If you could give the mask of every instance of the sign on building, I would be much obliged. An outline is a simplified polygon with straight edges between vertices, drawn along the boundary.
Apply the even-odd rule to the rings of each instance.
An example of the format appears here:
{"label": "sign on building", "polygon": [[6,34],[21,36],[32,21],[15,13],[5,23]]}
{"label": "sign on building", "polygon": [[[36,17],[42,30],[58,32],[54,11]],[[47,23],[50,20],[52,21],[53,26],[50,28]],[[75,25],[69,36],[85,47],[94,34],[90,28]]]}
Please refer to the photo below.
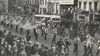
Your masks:
{"label": "sign on building", "polygon": [[74,0],[59,0],[59,4],[68,4],[73,5],[74,4]]}

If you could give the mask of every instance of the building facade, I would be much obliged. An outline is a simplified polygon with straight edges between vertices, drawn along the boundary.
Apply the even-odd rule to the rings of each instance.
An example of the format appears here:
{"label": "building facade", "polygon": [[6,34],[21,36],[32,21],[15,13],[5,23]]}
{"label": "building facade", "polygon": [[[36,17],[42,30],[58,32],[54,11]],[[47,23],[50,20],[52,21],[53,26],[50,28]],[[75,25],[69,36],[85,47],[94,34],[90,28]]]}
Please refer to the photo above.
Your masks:
{"label": "building facade", "polygon": [[80,8],[85,11],[87,11],[91,10],[96,11],[100,10],[100,0],[78,0],[78,8]]}
{"label": "building facade", "polygon": [[7,12],[8,12],[8,0],[0,0],[0,11]]}
{"label": "building facade", "polygon": [[39,13],[42,14],[46,14],[48,12],[47,9],[49,0],[39,0]]}
{"label": "building facade", "polygon": [[[80,11],[79,10],[74,14],[74,18],[78,20],[79,21],[83,21],[87,22],[91,21],[95,21],[95,18],[97,14],[98,16],[98,11],[100,11],[100,0],[78,0],[78,4],[77,8],[82,10],[81,11],[80,13],[76,13]],[[96,13],[96,14],[95,15],[95,13]]]}
{"label": "building facade", "polygon": [[24,11],[25,14],[30,13],[34,13],[34,12],[38,13],[39,9],[38,11],[39,7],[39,1],[37,0],[21,0],[21,4],[19,6],[21,7],[21,11]]}
{"label": "building facade", "polygon": [[73,8],[75,4],[76,7],[75,2],[77,2],[77,0],[40,0],[39,6],[39,10],[40,14],[44,14],[48,13],[55,14],[61,14],[63,12],[67,11],[71,11],[71,8]]}

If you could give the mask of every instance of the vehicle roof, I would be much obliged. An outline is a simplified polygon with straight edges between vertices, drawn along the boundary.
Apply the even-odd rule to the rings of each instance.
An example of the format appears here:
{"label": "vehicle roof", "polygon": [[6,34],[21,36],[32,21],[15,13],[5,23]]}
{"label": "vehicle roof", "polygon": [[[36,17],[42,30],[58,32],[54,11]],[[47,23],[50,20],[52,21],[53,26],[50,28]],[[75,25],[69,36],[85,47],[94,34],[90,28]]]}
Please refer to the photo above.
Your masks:
{"label": "vehicle roof", "polygon": [[62,18],[60,16],[56,15],[48,15],[38,14],[33,16],[38,17],[46,17],[57,18]]}

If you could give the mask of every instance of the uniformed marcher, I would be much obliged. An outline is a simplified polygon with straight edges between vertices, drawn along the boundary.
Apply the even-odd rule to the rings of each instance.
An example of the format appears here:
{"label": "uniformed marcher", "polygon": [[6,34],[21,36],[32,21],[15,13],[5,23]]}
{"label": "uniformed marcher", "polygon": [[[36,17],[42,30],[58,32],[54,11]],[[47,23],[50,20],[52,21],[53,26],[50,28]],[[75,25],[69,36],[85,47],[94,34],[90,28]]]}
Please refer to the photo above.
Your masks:
{"label": "uniformed marcher", "polygon": [[53,42],[55,45],[56,41],[56,36],[55,34],[52,40],[52,44]]}
{"label": "uniformed marcher", "polygon": [[87,46],[87,40],[85,40],[85,42],[84,40],[82,44],[84,47],[84,52],[83,56],[86,56],[87,54],[88,49]]}
{"label": "uniformed marcher", "polygon": [[60,56],[62,50],[62,46],[65,46],[61,38],[60,39],[57,43],[56,45],[58,46],[58,56]]}
{"label": "uniformed marcher", "polygon": [[90,54],[92,56],[93,56],[92,51],[94,46],[96,46],[93,41],[91,38],[89,43],[87,43],[88,47],[88,49],[87,56]]}
{"label": "uniformed marcher", "polygon": [[78,45],[80,42],[80,37],[79,39],[78,34],[74,39],[74,49],[73,53],[77,55],[78,55]]}
{"label": "uniformed marcher", "polygon": [[36,32],[34,32],[35,38],[35,40],[38,40],[39,31],[38,27],[36,30],[35,28]]}
{"label": "uniformed marcher", "polygon": [[100,52],[100,38],[97,42],[97,46],[98,44],[97,49],[98,47],[96,55],[98,56]]}
{"label": "uniformed marcher", "polygon": [[45,33],[44,40],[47,40],[48,28],[45,28]]}
{"label": "uniformed marcher", "polygon": [[65,40],[65,47],[66,45],[65,49],[66,47],[69,53],[69,45],[71,45],[71,43],[69,39],[67,37]]}
{"label": "uniformed marcher", "polygon": [[56,38],[57,32],[57,28],[53,28],[54,35]]}
{"label": "uniformed marcher", "polygon": [[41,30],[42,32],[42,34],[40,35],[44,36],[45,30],[44,32],[45,27],[43,25]]}

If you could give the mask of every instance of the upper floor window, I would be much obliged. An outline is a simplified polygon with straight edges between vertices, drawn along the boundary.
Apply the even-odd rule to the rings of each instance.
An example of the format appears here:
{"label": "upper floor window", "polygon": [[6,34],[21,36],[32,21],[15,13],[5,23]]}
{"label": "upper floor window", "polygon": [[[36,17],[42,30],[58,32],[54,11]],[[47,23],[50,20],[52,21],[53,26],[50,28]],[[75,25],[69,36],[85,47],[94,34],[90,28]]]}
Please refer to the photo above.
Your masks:
{"label": "upper floor window", "polygon": [[81,2],[79,2],[79,8],[81,8]]}
{"label": "upper floor window", "polygon": [[89,8],[91,11],[92,7],[92,2],[89,2]]}
{"label": "upper floor window", "polygon": [[84,2],[84,10],[86,10],[86,2]]}
{"label": "upper floor window", "polygon": [[97,4],[99,3],[95,2],[94,3],[94,8],[96,12],[97,10]]}

